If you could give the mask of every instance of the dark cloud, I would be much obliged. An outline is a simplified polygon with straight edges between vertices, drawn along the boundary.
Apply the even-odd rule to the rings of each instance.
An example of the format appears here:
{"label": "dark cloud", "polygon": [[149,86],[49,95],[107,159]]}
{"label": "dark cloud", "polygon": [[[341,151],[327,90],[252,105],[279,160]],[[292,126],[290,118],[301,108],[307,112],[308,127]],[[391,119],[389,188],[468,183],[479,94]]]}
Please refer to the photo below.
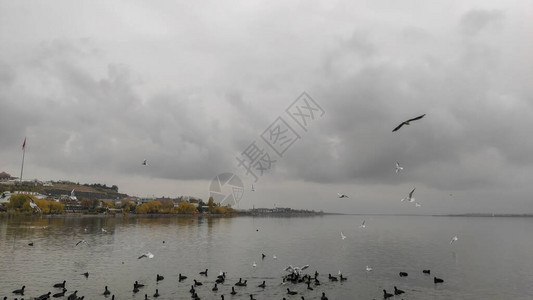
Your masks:
{"label": "dark cloud", "polygon": [[473,36],[477,35],[481,33],[485,30],[495,29],[499,29],[504,18],[504,13],[500,10],[487,10],[475,9],[477,10],[472,10],[464,14],[461,19],[460,26],[462,33],[466,35]]}
{"label": "dark cloud", "polygon": [[[531,42],[513,35],[531,21],[520,16],[521,6],[501,3],[496,7],[466,5],[479,8],[467,10],[415,5],[362,7],[358,3],[301,7],[290,3],[274,6],[263,14],[252,7],[218,10],[198,4],[178,18],[152,7],[146,14],[134,9],[103,18],[100,24],[74,22],[78,25],[63,29],[46,16],[33,16],[35,23],[52,22],[54,31],[5,21],[14,34],[3,38],[0,47],[0,145],[1,169],[18,170],[19,152],[24,136],[28,136],[29,169],[43,177],[63,176],[95,181],[99,178],[121,182],[121,190],[140,192],[138,182],[149,179],[157,192],[175,191],[173,185],[200,187],[222,171],[243,171],[234,160],[253,140],[261,141],[260,135],[302,91],[307,91],[327,113],[310,127],[283,157],[277,157],[275,168],[260,180],[275,194],[290,198],[294,206],[312,204],[322,208],[322,201],[342,188],[346,193],[360,191],[366,211],[401,211],[405,208],[374,202],[380,199],[399,199],[415,185],[423,199],[446,199],[461,209],[476,208],[446,197],[452,190],[481,203],[488,197],[496,207],[497,190],[516,190],[512,200],[523,206],[522,197],[530,191],[527,180],[532,176],[531,107]],[[392,129],[403,120],[425,113],[427,117],[393,133]],[[406,168],[400,176],[393,172],[396,160]],[[443,212],[449,208],[440,202],[433,207]],[[148,167],[140,166],[143,159],[148,159]],[[318,198],[310,202],[305,202],[314,195]]]}

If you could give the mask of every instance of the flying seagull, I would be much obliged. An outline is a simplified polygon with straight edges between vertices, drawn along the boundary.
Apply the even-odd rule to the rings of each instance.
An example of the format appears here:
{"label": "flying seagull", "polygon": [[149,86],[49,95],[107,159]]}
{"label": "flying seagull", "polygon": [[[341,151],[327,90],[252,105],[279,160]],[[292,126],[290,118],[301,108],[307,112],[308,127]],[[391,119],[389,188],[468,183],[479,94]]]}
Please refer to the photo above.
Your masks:
{"label": "flying seagull", "polygon": [[81,240],[77,242],[76,245],[77,246],[82,243],[88,244],[86,245],[89,246],[88,242],[85,241],[87,240]]}
{"label": "flying seagull", "polygon": [[417,201],[415,204],[415,207],[421,207],[421,203],[420,205]]}
{"label": "flying seagull", "polygon": [[366,271],[369,272],[373,270],[372,268],[367,265],[366,267]]}
{"label": "flying seagull", "polygon": [[338,198],[349,198],[347,195],[338,193]]}
{"label": "flying seagull", "polygon": [[359,227],[362,228],[366,228],[365,221],[364,219],[362,223]]}
{"label": "flying seagull", "polygon": [[145,257],[150,258],[150,259],[154,257],[154,255],[150,252],[146,252],[148,253],[145,253],[138,257],[138,259],[144,258]]}
{"label": "flying seagull", "polygon": [[341,230],[340,235],[341,233],[341,238],[342,240],[346,239],[346,237]]}
{"label": "flying seagull", "polygon": [[147,165],[147,161],[145,158],[144,161],[143,160],[142,165],[146,166]]}
{"label": "flying seagull", "polygon": [[415,198],[412,197],[414,192],[416,188],[414,188],[409,194],[406,198],[404,198],[401,200],[402,202],[406,200],[408,200],[410,202],[414,202]]}
{"label": "flying seagull", "polygon": [[456,241],[458,240],[457,234],[456,236],[455,236],[451,239],[450,244],[451,244]]}
{"label": "flying seagull", "polygon": [[35,204],[34,200],[30,198],[30,202],[29,204],[31,208],[35,208],[40,214],[41,210],[37,205],[38,204]]}
{"label": "flying seagull", "polygon": [[423,115],[407,120],[398,125],[397,127],[392,130],[392,132],[394,132],[398,130],[404,125],[410,125],[410,122],[413,121],[421,119],[426,115],[424,113]]}
{"label": "flying seagull", "polygon": [[288,272],[293,274],[296,275],[300,275],[302,271],[308,268],[309,266],[310,265],[305,265],[299,268],[300,267],[293,267],[291,264],[284,269],[284,271],[288,271]]}
{"label": "flying seagull", "polygon": [[396,162],[396,173],[400,172],[399,171],[403,170],[403,166],[402,168],[398,162]]}

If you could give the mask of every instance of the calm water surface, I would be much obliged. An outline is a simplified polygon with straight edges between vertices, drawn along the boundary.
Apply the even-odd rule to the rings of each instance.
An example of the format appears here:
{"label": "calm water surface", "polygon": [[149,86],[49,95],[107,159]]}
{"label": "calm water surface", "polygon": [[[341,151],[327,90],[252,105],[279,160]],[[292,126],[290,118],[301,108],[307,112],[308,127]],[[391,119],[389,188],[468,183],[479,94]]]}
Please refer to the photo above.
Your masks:
{"label": "calm water surface", "polygon": [[[394,285],[407,292],[401,299],[533,299],[533,218],[486,218],[328,215],[319,217],[291,218],[267,218],[237,217],[233,218],[119,217],[5,218],[0,218],[0,296],[15,299],[11,291],[26,285],[25,299],[49,292],[55,293],[61,290],[52,288],[53,284],[67,280],[67,294],[76,290],[87,299],[106,299],[102,294],[106,284],[117,299],[144,299],[144,293],[151,299],[157,288],[162,296],[157,299],[191,299],[189,291],[194,278],[204,283],[197,290],[201,299],[219,299],[222,294],[228,299],[250,299],[250,293],[257,299],[302,299],[319,299],[323,291],[330,299],[383,299],[383,288],[392,293]],[[317,269],[322,284],[309,291],[304,284],[281,284],[283,269],[289,264],[296,266],[309,265],[308,273],[313,274]],[[227,278],[216,293],[210,291],[220,270],[227,271]],[[344,282],[330,282],[327,278],[328,273],[335,275],[340,271],[349,279]],[[228,293],[239,278],[248,281],[248,286],[235,288],[239,294],[232,296]],[[146,285],[138,294],[132,294],[133,284],[136,280]],[[154,259],[137,259],[139,255],[148,251],[154,254]],[[433,275],[445,279],[444,284],[433,284]],[[180,272],[189,278],[179,284],[177,279]],[[295,296],[287,295],[287,287],[298,292]],[[166,278],[156,284],[156,274],[161,274]],[[398,277],[399,271],[409,272],[409,277]],[[264,290],[257,287],[264,279],[267,286]],[[460,239],[452,244],[448,243],[455,234]],[[422,274],[422,269],[431,269],[431,276]],[[197,274],[209,268],[207,277]],[[75,245],[79,240],[86,240],[89,244]],[[358,227],[366,219],[366,229]],[[365,270],[367,265],[374,269],[370,273]],[[82,276],[83,272],[89,272],[89,278]],[[341,230],[347,238],[342,241]],[[268,255],[262,261],[261,253]]]}

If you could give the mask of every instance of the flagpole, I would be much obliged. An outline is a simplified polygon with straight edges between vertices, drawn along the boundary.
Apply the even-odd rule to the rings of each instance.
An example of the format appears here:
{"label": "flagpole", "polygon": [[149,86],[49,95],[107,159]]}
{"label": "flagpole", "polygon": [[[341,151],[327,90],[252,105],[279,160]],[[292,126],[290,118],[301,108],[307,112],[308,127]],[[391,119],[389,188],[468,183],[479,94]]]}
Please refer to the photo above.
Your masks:
{"label": "flagpole", "polygon": [[21,184],[22,180],[23,170],[24,161],[25,153],[25,149],[26,139],[24,140],[23,149],[23,157],[22,159],[21,174],[19,183]]}

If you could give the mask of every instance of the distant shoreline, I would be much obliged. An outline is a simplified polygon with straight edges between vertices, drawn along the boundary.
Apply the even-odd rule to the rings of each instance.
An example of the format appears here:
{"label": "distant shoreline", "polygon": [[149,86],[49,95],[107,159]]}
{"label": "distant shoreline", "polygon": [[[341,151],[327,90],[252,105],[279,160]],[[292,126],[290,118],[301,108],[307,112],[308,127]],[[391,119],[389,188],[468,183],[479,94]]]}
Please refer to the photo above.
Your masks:
{"label": "distant shoreline", "polygon": [[92,217],[106,217],[149,218],[171,217],[204,218],[220,218],[243,217],[280,217],[284,218],[297,217],[318,217],[331,215],[346,216],[383,216],[412,217],[471,217],[518,218],[528,218],[533,217],[533,214],[483,214],[479,213],[469,214],[445,214],[441,215],[403,214],[361,214],[333,213],[324,212],[318,213],[263,213],[241,212],[230,214],[135,214],[131,213],[127,214],[118,213],[114,214],[94,214],[74,213],[52,214],[36,214],[32,215],[26,214],[10,214],[6,212],[0,212],[0,218],[20,217],[41,218],[69,218]]}

